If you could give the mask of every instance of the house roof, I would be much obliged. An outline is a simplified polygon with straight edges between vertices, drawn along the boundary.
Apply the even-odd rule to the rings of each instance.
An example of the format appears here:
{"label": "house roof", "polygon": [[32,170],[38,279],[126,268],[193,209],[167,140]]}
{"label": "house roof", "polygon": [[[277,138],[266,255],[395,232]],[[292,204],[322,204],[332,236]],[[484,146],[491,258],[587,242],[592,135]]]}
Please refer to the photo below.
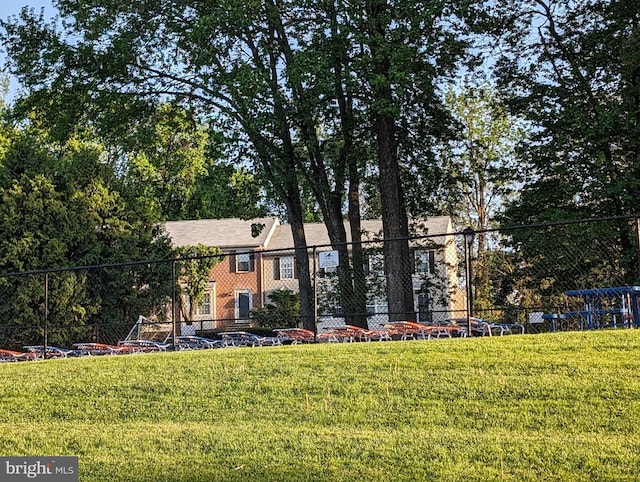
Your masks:
{"label": "house roof", "polygon": [[[415,223],[419,228],[418,234],[427,235],[449,234],[453,231],[450,216],[435,216],[423,219]],[[330,245],[330,241],[324,223],[305,223],[304,227],[306,240],[308,246],[313,246]],[[293,247],[293,239],[290,227],[289,225],[278,225],[275,230],[272,238],[267,247],[270,250],[281,250]],[[376,220],[364,220],[360,223],[363,231],[363,240],[381,238],[382,236],[382,221],[378,219]],[[345,221],[345,225],[347,237],[347,242],[351,242],[351,237],[347,221]]]}
{"label": "house roof", "polygon": [[[294,244],[290,226],[280,224],[277,218],[267,217],[250,220],[242,220],[237,218],[225,219],[211,219],[165,222],[165,229],[174,246],[194,246],[198,244],[225,249],[235,249],[239,248],[254,249],[282,250],[292,248]],[[429,235],[448,234],[452,232],[451,218],[447,216],[434,216],[412,223],[419,226],[418,234]],[[312,246],[331,245],[324,223],[305,223],[304,227],[307,245]],[[381,238],[382,228],[382,220],[362,220],[361,225],[364,232],[363,240]],[[252,228],[253,224],[261,224],[265,226],[257,237],[252,237]],[[348,242],[352,241],[347,220],[345,224]]]}
{"label": "house roof", "polygon": [[[174,246],[194,246],[201,244],[211,247],[218,247],[222,249],[241,248],[248,248],[259,249],[267,247],[275,229],[279,224],[278,218],[267,217],[248,220],[242,220],[237,218],[223,219],[210,219],[165,222],[165,229]],[[263,223],[264,227],[257,237],[252,236],[252,226]]]}

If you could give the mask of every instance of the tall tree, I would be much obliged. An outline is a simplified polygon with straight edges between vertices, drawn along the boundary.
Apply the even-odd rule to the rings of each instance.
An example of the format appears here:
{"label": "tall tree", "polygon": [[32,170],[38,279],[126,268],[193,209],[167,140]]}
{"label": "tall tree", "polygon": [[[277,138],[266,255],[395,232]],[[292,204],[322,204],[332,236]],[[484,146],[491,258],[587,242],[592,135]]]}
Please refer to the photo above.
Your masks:
{"label": "tall tree", "polygon": [[384,238],[383,251],[387,286],[394,288],[388,290],[388,304],[389,316],[392,321],[415,319],[411,273],[407,268],[410,257],[408,221],[399,167],[397,129],[396,120],[399,115],[396,102],[394,101],[392,55],[387,35],[394,18],[389,14],[390,6],[386,0],[373,0],[367,2],[368,30],[367,34],[368,44],[371,53],[373,76],[371,85],[373,97],[379,100],[372,113],[377,149],[379,184]]}
{"label": "tall tree", "polygon": [[[46,134],[33,126],[24,129],[7,128],[7,147],[0,156],[0,273],[10,273],[134,261],[142,259],[163,259],[171,256],[170,244],[154,227],[158,221],[149,212],[129,208],[118,192],[118,182],[113,172],[103,161],[104,152],[100,145],[87,139],[71,139],[63,145],[51,141]],[[53,325],[68,327],[57,341],[67,342],[86,324],[99,318],[103,321],[122,320],[130,323],[139,313],[153,310],[166,302],[170,285],[158,270],[145,267],[139,269],[59,271],[50,275],[49,322]],[[44,275],[16,278],[2,277],[0,312],[5,316],[12,315],[7,324],[16,324],[26,331],[27,341],[41,342],[39,328],[33,328],[44,312]]]}
{"label": "tall tree", "polygon": [[[359,184],[363,160],[359,152],[363,151],[354,143],[357,117],[354,98],[357,83],[351,74],[349,32],[338,20],[340,13],[332,2],[318,5],[314,2],[267,2],[268,22],[275,27],[274,42],[280,51],[284,86],[290,86],[290,102],[293,108],[290,127],[299,134],[298,141],[304,152],[299,169],[301,180],[313,194],[323,218],[332,245],[340,254],[341,263],[338,269],[340,299],[348,323],[366,326],[366,309],[364,265],[361,243]],[[350,262],[343,211],[346,200],[352,242],[352,258]]]}
{"label": "tall tree", "polygon": [[[249,148],[250,157],[287,209],[287,217],[293,231],[301,295],[301,315],[307,324],[312,321],[311,288],[303,225],[304,213],[300,187],[305,183],[314,195],[333,246],[346,256],[344,210],[346,202],[352,236],[357,245],[360,234],[360,180],[370,146],[377,144],[377,168],[384,200],[385,236],[407,238],[407,221],[400,179],[398,154],[402,140],[410,137],[409,119],[427,124],[441,111],[434,85],[439,77],[449,73],[464,50],[457,17],[467,12],[466,1],[453,9],[431,1],[428,8],[416,9],[414,2],[368,2],[364,4],[278,0],[218,3],[155,1],[121,1],[106,8],[98,1],[59,0],[60,14],[71,19],[63,33],[24,10],[20,21],[5,24],[4,39],[24,83],[41,89],[47,105],[54,105],[57,117],[70,95],[82,104],[75,115],[91,115],[93,123],[116,112],[122,119],[129,110],[113,108],[127,99],[172,99],[191,104],[199,115],[227,126],[229,135],[234,134],[239,149]],[[389,299],[392,317],[407,318],[413,313],[407,241],[388,251]],[[365,303],[355,295],[364,282],[362,253],[356,248],[351,269],[355,276],[351,280],[348,266],[341,267],[340,286],[344,303]],[[35,91],[32,100],[43,101]]]}
{"label": "tall tree", "polygon": [[208,218],[238,218],[248,219],[265,215],[266,211],[261,205],[260,185],[245,167],[236,168],[228,161],[222,161],[226,148],[223,135],[214,131],[211,126],[204,125],[189,111],[178,105],[163,103],[143,119],[131,123],[127,132],[116,131],[118,136],[110,135],[107,140],[120,158],[121,176],[132,196],[155,205],[161,219],[170,220]]}
{"label": "tall tree", "polygon": [[[469,2],[458,2],[454,6],[430,1],[421,9],[416,9],[415,2],[390,2],[386,0],[371,0],[366,2],[365,32],[363,41],[369,52],[369,70],[363,74],[369,95],[368,112],[372,119],[377,149],[378,184],[385,242],[384,246],[385,274],[387,281],[390,317],[398,320],[415,318],[410,264],[409,228],[402,172],[415,173],[415,167],[409,163],[415,161],[417,152],[425,153],[422,172],[429,175],[427,186],[434,186],[433,180],[443,176],[434,161],[433,146],[450,135],[448,115],[439,97],[438,84],[453,73],[468,45],[466,22],[476,13]],[[405,167],[401,161],[401,156],[405,157]]]}
{"label": "tall tree", "polygon": [[[527,0],[514,2],[496,2],[496,13],[500,32],[500,45],[504,53],[498,64],[502,90],[511,97],[511,106],[527,115],[532,124],[534,133],[522,152],[528,163],[522,169],[530,175],[520,197],[506,213],[505,221],[518,224],[572,218],[628,215],[637,212],[640,175],[640,58],[637,54],[640,43],[640,5],[635,1],[569,0]],[[618,244],[624,252],[632,252],[632,231],[625,225],[617,227]],[[631,282],[638,278],[637,263],[631,255],[629,265],[621,268]]]}
{"label": "tall tree", "polygon": [[493,255],[490,251],[487,229],[497,228],[498,218],[507,203],[512,199],[520,180],[515,147],[524,137],[523,126],[505,110],[496,88],[490,85],[474,87],[466,83],[462,86],[450,88],[445,97],[447,105],[459,127],[459,140],[451,143],[444,154],[454,163],[457,181],[453,189],[453,202],[457,201],[457,221],[476,230],[476,259],[474,265],[474,304],[476,308],[493,306],[494,289],[491,284],[489,264]]}

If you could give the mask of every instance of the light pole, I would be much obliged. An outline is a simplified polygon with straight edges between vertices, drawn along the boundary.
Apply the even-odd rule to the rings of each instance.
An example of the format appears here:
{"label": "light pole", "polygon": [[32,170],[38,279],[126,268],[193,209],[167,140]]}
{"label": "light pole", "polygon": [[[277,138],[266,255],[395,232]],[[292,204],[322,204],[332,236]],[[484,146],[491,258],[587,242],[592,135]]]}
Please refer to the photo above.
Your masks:
{"label": "light pole", "polygon": [[466,285],[466,310],[467,332],[467,336],[472,337],[471,323],[471,319],[473,315],[473,303],[472,280],[471,250],[475,237],[475,232],[472,227],[468,227],[463,230],[464,242],[465,269]]}

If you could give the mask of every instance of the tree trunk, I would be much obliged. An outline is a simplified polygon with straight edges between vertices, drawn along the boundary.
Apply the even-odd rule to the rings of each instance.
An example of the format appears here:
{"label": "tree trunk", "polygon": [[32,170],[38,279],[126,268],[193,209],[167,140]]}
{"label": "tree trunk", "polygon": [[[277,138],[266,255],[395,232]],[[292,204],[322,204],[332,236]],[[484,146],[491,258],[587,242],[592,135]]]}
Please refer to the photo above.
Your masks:
{"label": "tree trunk", "polygon": [[315,321],[314,297],[304,225],[304,219],[301,194],[296,175],[297,165],[291,143],[284,143],[289,147],[285,150],[286,155],[278,160],[273,157],[269,148],[271,145],[256,131],[246,127],[252,142],[257,152],[266,177],[276,191],[287,208],[287,219],[291,228],[295,251],[296,271],[298,277],[300,301],[300,314],[302,327],[315,332]]}
{"label": "tree trunk", "polygon": [[[354,288],[349,261],[349,254],[342,210],[344,201],[345,157],[340,157],[339,162],[334,164],[334,188],[328,176],[329,171],[318,135],[317,123],[312,110],[316,100],[311,98],[299,75],[289,75],[288,81],[291,85],[297,111],[296,119],[305,145],[308,159],[308,166],[300,165],[300,172],[307,177],[308,184],[318,202],[332,247],[339,252],[338,283],[340,304],[345,314],[345,323],[350,324],[354,323],[355,308],[354,303]],[[294,55],[275,1],[269,0],[267,3],[272,14],[269,20],[274,33],[272,41],[278,43],[288,66],[294,65]],[[342,116],[344,142],[349,145],[350,127],[345,129],[345,118]],[[336,59],[334,67],[336,70],[335,75],[340,79],[342,72],[342,65]],[[344,106],[343,101],[340,97],[341,93],[336,89],[336,95],[342,115]]]}
{"label": "tree trunk", "polygon": [[309,258],[304,230],[304,225],[301,206],[291,205],[296,203],[287,203],[288,209],[288,220],[291,227],[295,250],[296,271],[298,278],[300,302],[300,315],[302,327],[308,330],[315,331],[316,327],[313,286],[312,286],[309,262]]}
{"label": "tree trunk", "polygon": [[374,78],[370,83],[376,106],[372,112],[378,152],[379,183],[384,241],[383,249],[388,305],[389,321],[415,320],[415,312],[413,298],[411,263],[408,236],[408,223],[399,169],[395,118],[393,114],[396,110],[390,76],[391,65],[386,36],[387,22],[385,17],[388,6],[386,0],[369,0],[366,7],[369,19],[369,45],[374,67]]}
{"label": "tree trunk", "polygon": [[[353,286],[354,294],[352,303],[355,315],[352,321],[353,324],[364,328],[368,328],[366,311],[367,301],[367,287],[364,269],[365,258],[362,243],[362,234],[360,210],[359,185],[359,174],[357,172],[350,174],[350,180],[348,198],[348,214],[350,225],[352,244]],[[357,170],[354,161],[350,170]]]}
{"label": "tree trunk", "polygon": [[394,120],[385,115],[378,115],[375,123],[378,146],[379,180],[384,241],[383,250],[387,289],[389,320],[394,321],[415,320],[415,315],[413,297],[411,264],[408,237],[408,222],[403,197],[403,192],[399,174]]}

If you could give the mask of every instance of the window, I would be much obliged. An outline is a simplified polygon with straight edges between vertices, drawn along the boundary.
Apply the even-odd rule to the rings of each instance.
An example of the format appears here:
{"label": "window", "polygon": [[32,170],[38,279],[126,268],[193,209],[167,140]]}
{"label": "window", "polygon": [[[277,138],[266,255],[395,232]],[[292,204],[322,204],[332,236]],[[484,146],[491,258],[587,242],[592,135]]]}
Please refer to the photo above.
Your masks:
{"label": "window", "polygon": [[236,255],[236,272],[250,272],[254,270],[253,265],[254,257],[252,253],[241,253]]}
{"label": "window", "polygon": [[288,256],[280,258],[280,269],[281,279],[294,279],[294,260],[292,256]]}
{"label": "window", "polygon": [[367,310],[367,314],[371,315],[380,314],[387,314],[387,305],[386,300],[374,299],[367,301],[367,305],[366,310]]}
{"label": "window", "polygon": [[274,258],[274,280],[286,280],[295,278],[295,271],[294,256],[284,256],[279,258]]}
{"label": "window", "polygon": [[251,290],[243,290],[235,292],[235,301],[236,321],[243,322],[249,318],[252,307],[253,298]]}
{"label": "window", "polygon": [[197,308],[195,314],[199,316],[212,315],[212,305],[211,300],[212,302],[211,292],[206,292],[201,302]]}
{"label": "window", "polygon": [[182,290],[180,294],[180,298],[181,310],[184,317],[184,321],[188,323],[198,319],[211,319],[215,317],[216,304],[216,286],[215,282],[209,282],[207,287],[199,303],[195,306],[193,306],[193,319],[189,319],[192,307],[192,301],[191,297],[188,293],[188,287],[186,283],[181,285]]}
{"label": "window", "polygon": [[414,250],[415,273],[434,273],[435,269],[435,250]]}

